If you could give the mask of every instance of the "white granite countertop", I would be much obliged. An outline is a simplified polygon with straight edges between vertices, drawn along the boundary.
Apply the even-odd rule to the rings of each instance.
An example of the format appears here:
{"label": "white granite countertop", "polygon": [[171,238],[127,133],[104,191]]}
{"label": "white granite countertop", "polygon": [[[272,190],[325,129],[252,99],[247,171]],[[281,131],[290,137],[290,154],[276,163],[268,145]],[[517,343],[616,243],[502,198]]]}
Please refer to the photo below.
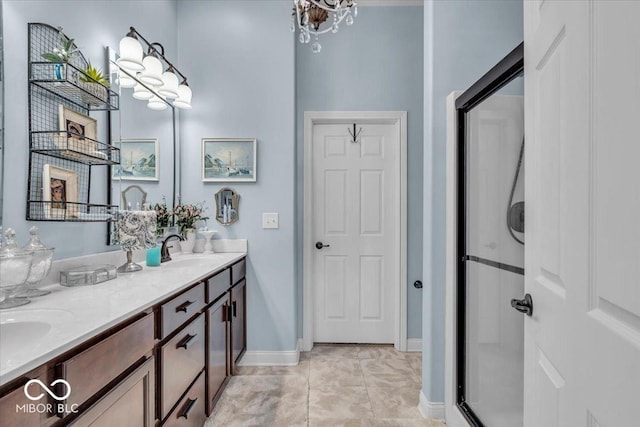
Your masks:
{"label": "white granite countertop", "polygon": [[32,299],[32,303],[0,312],[0,323],[3,327],[10,323],[15,323],[0,334],[0,386],[35,368],[81,343],[159,302],[245,256],[247,252],[229,252],[225,253],[180,255],[158,267],[145,267],[142,271],[126,274],[119,274],[117,278],[94,286],[68,287],[53,284],[43,288],[53,291],[49,295]]}

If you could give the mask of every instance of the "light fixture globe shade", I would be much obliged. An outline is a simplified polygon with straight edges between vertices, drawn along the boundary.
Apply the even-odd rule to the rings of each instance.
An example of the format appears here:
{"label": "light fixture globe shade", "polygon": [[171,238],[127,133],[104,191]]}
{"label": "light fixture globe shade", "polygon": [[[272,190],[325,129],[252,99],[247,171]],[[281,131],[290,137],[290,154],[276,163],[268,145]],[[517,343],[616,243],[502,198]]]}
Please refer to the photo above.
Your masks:
{"label": "light fixture globe shade", "polygon": [[163,85],[162,72],[162,64],[160,60],[154,56],[148,55],[143,60],[144,69],[139,76],[139,80],[147,84],[155,87]]}
{"label": "light fixture globe shade", "polygon": [[178,88],[178,98],[172,103],[175,107],[183,109],[191,109],[192,107],[191,105],[192,93],[191,89],[186,84],[181,84]]}
{"label": "light fixture globe shade", "polygon": [[149,101],[147,107],[153,110],[163,110],[167,108],[167,104],[164,101],[164,100],[154,95]]}
{"label": "light fixture globe shade", "polygon": [[178,78],[172,71],[166,71],[162,76],[164,84],[156,91],[161,95],[173,99],[178,98]]}
{"label": "light fixture globe shade", "polygon": [[143,64],[143,50],[141,45],[137,39],[129,36],[122,38],[119,44],[119,50],[120,56],[116,63],[122,68],[135,72],[143,71],[145,68]]}
{"label": "light fixture globe shade", "polygon": [[154,95],[146,88],[140,84],[139,83],[135,85],[133,95],[132,95],[135,99],[142,100],[150,100]]}
{"label": "light fixture globe shade", "polygon": [[133,78],[121,71],[119,71],[118,74],[118,80],[120,88],[132,88],[136,86],[136,82]]}

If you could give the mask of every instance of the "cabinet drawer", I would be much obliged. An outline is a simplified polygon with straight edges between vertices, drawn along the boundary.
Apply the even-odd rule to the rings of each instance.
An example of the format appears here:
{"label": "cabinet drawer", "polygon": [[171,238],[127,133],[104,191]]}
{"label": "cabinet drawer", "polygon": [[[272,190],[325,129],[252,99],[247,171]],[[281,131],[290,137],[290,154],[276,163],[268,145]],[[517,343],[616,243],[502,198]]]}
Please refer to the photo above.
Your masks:
{"label": "cabinet drawer", "polygon": [[223,271],[219,273],[207,280],[207,303],[210,303],[214,301],[224,294],[227,291],[231,284],[231,269],[228,268]]}
{"label": "cabinet drawer", "polygon": [[[55,407],[58,402],[48,399],[46,392],[40,399],[33,401],[26,397],[23,385],[4,395],[0,400],[0,418],[2,427],[37,427],[47,424],[47,419],[53,417],[54,421],[59,419],[55,415],[56,410]],[[33,405],[34,409],[38,404],[41,409],[48,404],[53,404],[52,410],[41,413],[34,411],[30,411],[29,405]],[[32,385],[33,389],[28,389],[32,395],[37,395],[41,392],[38,385]],[[36,376],[29,378],[41,380],[43,383],[50,384],[45,377]],[[25,385],[27,381],[25,378]]]}
{"label": "cabinet drawer", "polygon": [[165,417],[176,402],[204,367],[205,351],[205,314],[201,314],[190,323],[173,338],[161,347],[161,387],[162,391],[161,408],[161,418]]}
{"label": "cabinet drawer", "polygon": [[137,321],[103,340],[74,357],[60,364],[62,371],[62,377],[71,384],[71,393],[67,400],[68,404],[76,404],[80,405],[152,350],[154,343],[154,318],[152,313],[146,315]]}
{"label": "cabinet drawer", "polygon": [[196,382],[192,386],[162,426],[167,427],[183,427],[192,426],[202,427],[206,420],[204,391],[205,389],[205,378],[202,373]]}
{"label": "cabinet drawer", "polygon": [[185,322],[201,310],[205,306],[204,286],[202,283],[198,285],[163,304],[160,309],[161,317],[161,324],[160,339],[163,339],[172,333],[176,329]]}
{"label": "cabinet drawer", "polygon": [[232,274],[232,284],[236,283],[245,277],[246,271],[246,258],[231,266]]}

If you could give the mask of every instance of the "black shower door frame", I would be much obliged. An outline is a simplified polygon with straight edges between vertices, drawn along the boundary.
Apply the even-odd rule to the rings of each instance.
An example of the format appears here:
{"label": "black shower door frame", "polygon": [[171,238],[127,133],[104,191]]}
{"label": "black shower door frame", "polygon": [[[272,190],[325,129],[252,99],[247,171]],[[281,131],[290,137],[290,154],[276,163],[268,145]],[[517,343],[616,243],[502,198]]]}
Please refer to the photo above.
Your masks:
{"label": "black shower door frame", "polygon": [[474,84],[457,98],[455,104],[457,119],[457,219],[457,270],[456,332],[457,336],[456,345],[456,404],[470,425],[476,427],[485,427],[465,400],[466,324],[466,286],[467,280],[466,262],[471,260],[524,275],[524,271],[513,271],[514,267],[488,260],[471,258],[466,251],[466,225],[467,221],[466,210],[466,199],[467,195],[466,180],[467,163],[466,122],[466,115],[470,110],[510,82],[524,71],[524,43],[521,43]]}

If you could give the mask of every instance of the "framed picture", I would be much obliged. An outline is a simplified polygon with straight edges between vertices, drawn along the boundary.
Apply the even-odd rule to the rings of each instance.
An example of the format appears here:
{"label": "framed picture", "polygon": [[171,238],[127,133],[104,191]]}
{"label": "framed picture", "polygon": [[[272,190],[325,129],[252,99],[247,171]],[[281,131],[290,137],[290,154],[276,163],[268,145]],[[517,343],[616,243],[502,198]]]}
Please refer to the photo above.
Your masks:
{"label": "framed picture", "polygon": [[93,118],[67,108],[60,104],[58,108],[58,117],[60,134],[56,140],[56,144],[60,149],[70,150],[69,154],[75,152],[96,155],[97,151],[97,121]]}
{"label": "framed picture", "polygon": [[206,138],[202,140],[202,172],[201,174],[203,182],[256,182],[257,172],[257,140],[254,138],[238,138],[234,139],[224,138]]}
{"label": "framed picture", "polygon": [[129,139],[114,143],[114,146],[120,148],[120,156],[121,164],[112,166],[112,178],[116,179],[136,181],[159,181],[159,172],[158,139]]}
{"label": "framed picture", "polygon": [[45,216],[49,219],[59,219],[74,218],[78,216],[79,209],[77,204],[78,200],[78,175],[73,171],[57,167],[46,163],[43,167],[43,200],[45,202]]}

